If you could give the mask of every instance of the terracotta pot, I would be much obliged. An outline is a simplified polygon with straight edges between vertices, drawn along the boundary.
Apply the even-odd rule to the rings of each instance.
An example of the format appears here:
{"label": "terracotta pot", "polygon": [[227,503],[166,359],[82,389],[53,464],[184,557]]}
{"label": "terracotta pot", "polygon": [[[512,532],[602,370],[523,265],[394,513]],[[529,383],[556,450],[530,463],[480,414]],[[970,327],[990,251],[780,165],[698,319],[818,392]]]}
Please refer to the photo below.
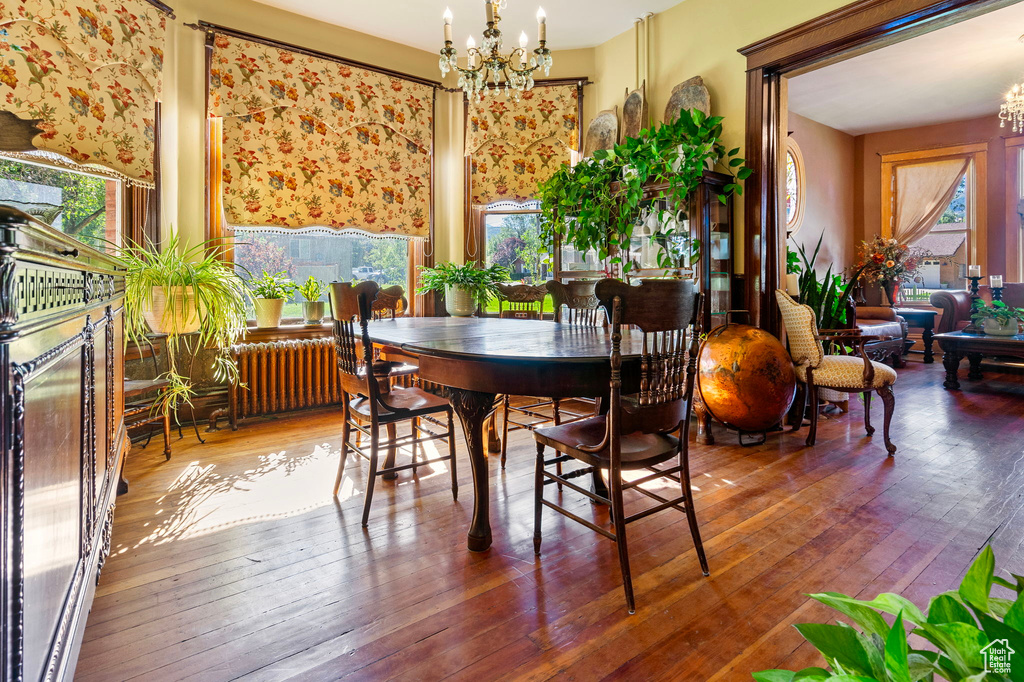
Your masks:
{"label": "terracotta pot", "polygon": [[185,334],[194,332],[199,329],[201,321],[200,306],[196,305],[194,291],[188,287],[154,287],[152,291],[152,305],[143,307],[143,316],[153,332],[163,334]]}
{"label": "terracotta pot", "polygon": [[317,325],[321,324],[324,316],[324,302],[320,301],[303,301],[303,316],[305,325]]}
{"label": "terracotta pot", "polygon": [[1003,336],[1013,336],[1017,334],[1019,329],[1019,325],[1017,320],[1009,320],[1006,324],[1002,324],[997,320],[992,318],[982,319],[982,329],[986,335]]}
{"label": "terracotta pot", "polygon": [[445,291],[445,303],[447,312],[452,316],[461,317],[473,316],[477,308],[477,304],[472,294],[464,288],[460,286],[447,285]]}
{"label": "terracotta pot", "polygon": [[257,324],[257,328],[272,328],[280,326],[283,307],[286,299],[276,299],[254,298],[254,305]]}

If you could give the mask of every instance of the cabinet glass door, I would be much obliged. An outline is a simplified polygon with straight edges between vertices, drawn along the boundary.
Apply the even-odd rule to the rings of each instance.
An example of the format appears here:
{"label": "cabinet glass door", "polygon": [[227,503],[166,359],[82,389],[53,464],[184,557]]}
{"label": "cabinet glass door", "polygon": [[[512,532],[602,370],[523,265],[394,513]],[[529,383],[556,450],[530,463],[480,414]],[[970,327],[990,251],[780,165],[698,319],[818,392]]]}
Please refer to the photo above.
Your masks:
{"label": "cabinet glass door", "polygon": [[704,292],[708,302],[711,320],[705,320],[709,330],[726,322],[726,315],[731,307],[731,274],[732,268],[733,230],[730,206],[719,201],[715,186],[706,186],[707,232],[707,242],[704,246],[708,251],[704,260],[708,268],[708,290]]}

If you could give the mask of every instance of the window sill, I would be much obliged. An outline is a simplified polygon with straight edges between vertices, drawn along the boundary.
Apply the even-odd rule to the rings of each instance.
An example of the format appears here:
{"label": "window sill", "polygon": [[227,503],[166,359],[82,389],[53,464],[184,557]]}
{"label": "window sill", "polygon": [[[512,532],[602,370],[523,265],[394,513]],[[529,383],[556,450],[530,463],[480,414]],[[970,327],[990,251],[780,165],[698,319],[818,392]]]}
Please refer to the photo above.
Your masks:
{"label": "window sill", "polygon": [[240,342],[245,343],[259,343],[297,339],[323,338],[331,336],[333,332],[332,324],[328,323],[317,325],[308,325],[298,323],[294,324],[283,324],[279,326],[270,328],[257,328],[253,323],[248,326]]}

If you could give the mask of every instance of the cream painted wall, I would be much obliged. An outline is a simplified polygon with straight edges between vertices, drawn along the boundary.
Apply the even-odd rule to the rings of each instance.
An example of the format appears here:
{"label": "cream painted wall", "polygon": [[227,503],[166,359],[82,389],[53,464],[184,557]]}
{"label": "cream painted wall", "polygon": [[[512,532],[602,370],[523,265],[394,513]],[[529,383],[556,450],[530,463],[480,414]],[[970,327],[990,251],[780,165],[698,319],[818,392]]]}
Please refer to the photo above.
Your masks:
{"label": "cream painted wall", "polygon": [[[204,240],[205,192],[205,76],[204,33],[183,26],[201,20],[433,80],[440,79],[436,54],[318,21],[247,0],[179,0],[173,3],[177,19],[170,23],[165,60],[165,82],[162,127],[161,202],[164,233],[175,229],[185,241],[194,244]],[[463,260],[463,110],[461,93],[438,92],[435,115],[435,170],[434,191],[435,255],[438,260]],[[592,77],[594,70],[594,49],[556,52],[552,77]],[[584,96],[584,121],[593,115],[592,103]],[[440,17],[437,28],[440,41]]]}
{"label": "cream painted wall", "polygon": [[[724,116],[724,140],[728,147],[743,147],[746,85],[745,58],[736,51],[742,47],[847,4],[848,0],[686,0],[650,19],[650,76],[646,89],[652,117],[659,123],[673,86],[695,75],[701,75],[710,92],[713,114]],[[634,34],[632,29],[598,46],[595,50],[594,86],[589,94],[594,112],[623,104],[625,88],[635,88]],[[737,204],[737,225],[742,229],[742,208]],[[737,269],[742,272],[742,264],[738,262]]]}

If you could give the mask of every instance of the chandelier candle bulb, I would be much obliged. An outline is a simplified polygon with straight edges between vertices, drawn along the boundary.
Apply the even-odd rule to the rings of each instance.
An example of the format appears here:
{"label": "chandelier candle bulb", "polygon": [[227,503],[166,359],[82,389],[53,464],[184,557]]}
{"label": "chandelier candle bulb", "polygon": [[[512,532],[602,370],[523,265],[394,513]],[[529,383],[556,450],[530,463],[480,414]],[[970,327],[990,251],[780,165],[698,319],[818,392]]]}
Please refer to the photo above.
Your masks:
{"label": "chandelier candle bulb", "polygon": [[981,269],[980,265],[969,265],[968,270],[968,277],[976,277],[981,278]]}
{"label": "chandelier candle bulb", "polygon": [[494,8],[491,0],[485,0],[486,12],[486,20],[488,24],[493,24],[494,20]]}
{"label": "chandelier candle bulb", "polygon": [[546,15],[543,8],[539,7],[536,15],[538,23],[538,37],[540,44],[546,42]]}
{"label": "chandelier candle bulb", "polygon": [[444,40],[447,44],[452,42],[452,22],[453,16],[450,8],[446,8],[443,16],[444,22]]}
{"label": "chandelier candle bulb", "polygon": [[991,288],[1003,288],[1003,276],[999,275],[992,275],[989,279]]}

